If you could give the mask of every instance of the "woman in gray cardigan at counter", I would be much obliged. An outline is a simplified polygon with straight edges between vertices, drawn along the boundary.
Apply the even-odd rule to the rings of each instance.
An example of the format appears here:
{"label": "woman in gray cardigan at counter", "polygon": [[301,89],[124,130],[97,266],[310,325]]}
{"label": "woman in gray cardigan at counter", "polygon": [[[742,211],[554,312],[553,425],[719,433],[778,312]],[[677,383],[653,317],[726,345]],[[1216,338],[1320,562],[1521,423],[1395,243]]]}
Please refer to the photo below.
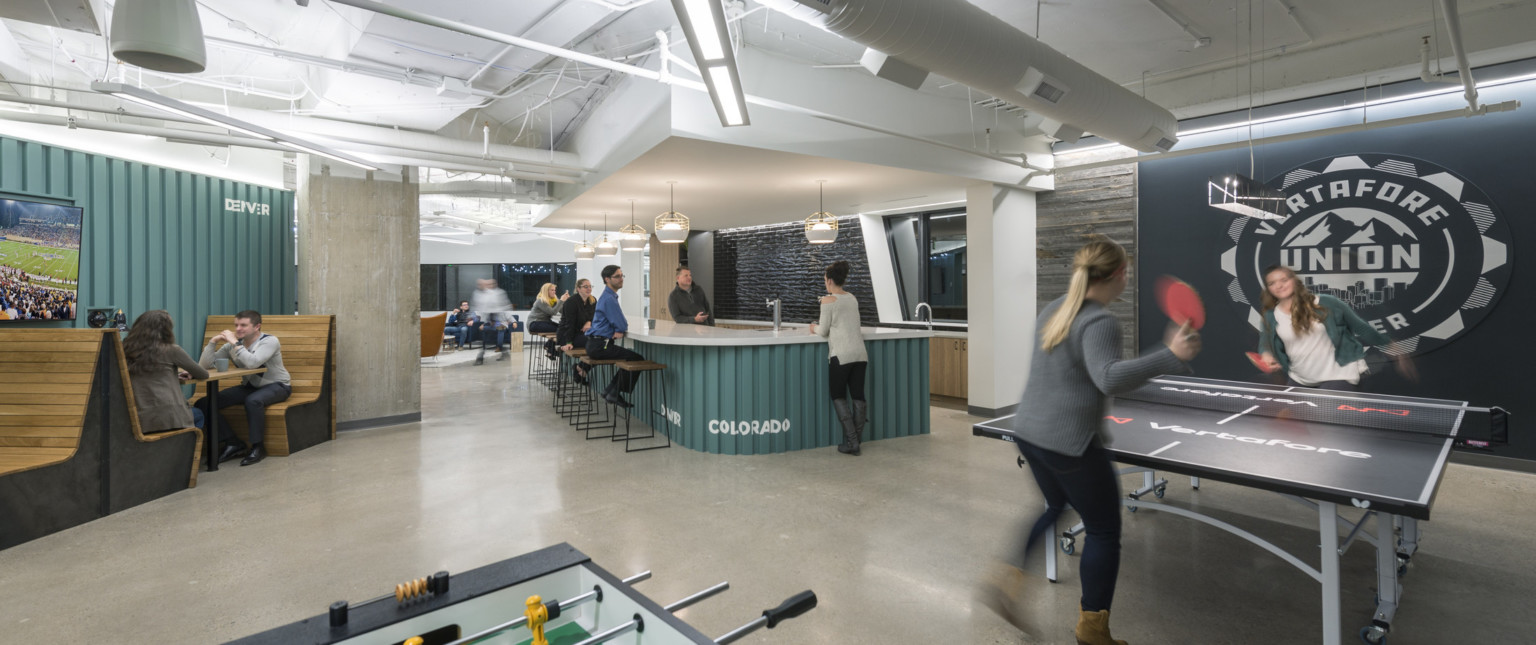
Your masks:
{"label": "woman in gray cardigan at counter", "polygon": [[124,351],[142,431],[146,433],[162,432],[201,425],[201,412],[187,405],[181,385],[180,373],[184,372],[192,379],[206,379],[209,374],[176,343],[173,320],[166,310],[153,310],[140,314],[124,341]]}
{"label": "woman in gray cardigan at counter", "polygon": [[[569,297],[569,293],[562,297],[556,298],[556,292],[557,286],[552,283],[545,283],[542,287],[539,295],[533,303],[529,314],[528,331],[532,333],[558,333],[558,324],[553,320],[560,312],[555,308],[564,300]],[[546,354],[552,359],[556,357],[555,350],[555,341],[551,339],[545,342],[544,346]]]}
{"label": "woman in gray cardigan at counter", "polygon": [[[810,325],[810,331],[828,340],[829,352],[829,382],[833,404],[844,431],[844,442],[838,446],[839,452],[856,456],[860,455],[860,441],[863,428],[867,421],[867,404],[864,392],[868,356],[865,348],[856,298],[843,289],[849,273],[849,264],[845,261],[838,261],[828,266],[824,275],[825,285],[829,295],[821,298],[820,323]],[[848,399],[851,395],[851,407]]]}

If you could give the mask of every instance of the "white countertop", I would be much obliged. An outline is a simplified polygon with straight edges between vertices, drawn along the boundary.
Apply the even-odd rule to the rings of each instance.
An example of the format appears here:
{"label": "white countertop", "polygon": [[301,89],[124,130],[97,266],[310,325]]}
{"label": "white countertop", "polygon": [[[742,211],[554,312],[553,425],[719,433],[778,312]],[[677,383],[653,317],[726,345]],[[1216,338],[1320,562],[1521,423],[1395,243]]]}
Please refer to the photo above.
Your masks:
{"label": "white countertop", "polygon": [[[646,329],[644,320],[631,322],[628,338],[636,341],[657,344],[704,346],[750,346],[826,342],[823,338],[809,332],[805,324],[783,325],[780,331],[732,329],[688,324],[681,324],[665,320],[657,320],[655,329]],[[865,342],[911,338],[929,338],[934,335],[926,330],[862,327]],[[756,324],[752,321],[720,321],[741,324]]]}

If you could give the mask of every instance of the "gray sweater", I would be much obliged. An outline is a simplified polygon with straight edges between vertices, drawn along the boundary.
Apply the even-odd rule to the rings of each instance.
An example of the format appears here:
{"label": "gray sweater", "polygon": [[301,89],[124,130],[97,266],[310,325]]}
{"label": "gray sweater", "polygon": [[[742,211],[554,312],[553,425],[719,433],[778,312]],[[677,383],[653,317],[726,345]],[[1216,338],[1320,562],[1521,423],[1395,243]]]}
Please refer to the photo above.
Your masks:
{"label": "gray sweater", "polygon": [[258,388],[274,383],[291,384],[291,378],[283,364],[280,343],[277,337],[267,334],[261,334],[252,347],[247,348],[242,344],[226,344],[216,349],[217,339],[211,340],[204,348],[198,364],[205,368],[212,368],[216,358],[230,358],[230,369],[248,369],[265,367],[267,371],[261,374],[245,376],[242,380],[242,384]]}
{"label": "gray sweater", "polygon": [[820,310],[820,321],[815,330],[818,335],[828,340],[829,350],[829,360],[835,358],[843,365],[858,362],[867,362],[868,358],[862,335],[861,322],[856,299],[852,294],[834,294],[836,301],[830,304],[822,304]]}
{"label": "gray sweater", "polygon": [[549,322],[553,322],[553,318],[559,313],[555,308],[559,303],[552,305],[542,298],[538,298],[534,302],[530,311],[528,320],[530,323],[544,321]]}
{"label": "gray sweater", "polygon": [[1016,414],[1014,430],[1021,438],[1040,448],[1071,456],[1081,456],[1096,438],[1102,445],[1108,442],[1100,432],[1109,397],[1133,390],[1152,378],[1164,374],[1190,372],[1189,367],[1165,346],[1159,346],[1134,359],[1121,359],[1121,329],[1114,315],[1096,301],[1086,300],[1074,321],[1067,339],[1049,351],[1041,350],[1040,332],[1064,300],[1063,296],[1049,304],[1038,317],[1031,346],[1033,356],[1025,389]]}

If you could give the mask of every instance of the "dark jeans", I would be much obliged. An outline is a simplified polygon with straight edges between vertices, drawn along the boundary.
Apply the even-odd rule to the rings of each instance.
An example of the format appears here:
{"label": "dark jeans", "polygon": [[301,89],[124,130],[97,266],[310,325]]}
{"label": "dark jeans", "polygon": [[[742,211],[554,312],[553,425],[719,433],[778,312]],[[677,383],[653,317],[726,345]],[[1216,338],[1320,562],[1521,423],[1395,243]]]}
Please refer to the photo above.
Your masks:
{"label": "dark jeans", "polygon": [[[248,436],[250,443],[259,443],[263,441],[265,425],[265,413],[268,405],[287,400],[291,394],[291,386],[279,383],[274,383],[258,388],[243,384],[235,387],[220,390],[218,397],[218,409],[243,404],[247,414]],[[237,441],[228,423],[220,423],[219,441]],[[195,404],[205,418],[210,415],[207,397],[203,397]]]}
{"label": "dark jeans", "polygon": [[[644,360],[643,356],[631,350],[625,348],[610,339],[590,336],[587,339],[587,356],[595,360],[608,360],[637,361]],[[604,392],[609,392],[616,388],[621,392],[628,394],[632,392],[635,385],[636,377],[634,373],[623,370],[614,369],[615,374]]]}
{"label": "dark jeans", "polygon": [[1086,535],[1079,568],[1082,590],[1081,609],[1091,612],[1110,609],[1117,580],[1121,547],[1120,480],[1107,452],[1095,441],[1081,457],[1073,457],[1042,449],[1021,440],[1018,445],[1047,503],[1047,510],[1034,521],[1023,548],[1015,550],[1014,555],[1023,559],[1015,563],[1022,565],[1041,537],[1048,533],[1065,507],[1070,504],[1078,513],[1084,525]]}
{"label": "dark jeans", "polygon": [[835,400],[850,396],[854,400],[861,401],[865,400],[865,377],[867,365],[867,361],[863,361],[843,364],[836,358],[832,358],[829,364],[829,381],[831,398]]}
{"label": "dark jeans", "polygon": [[1320,389],[1340,391],[1357,392],[1360,390],[1359,385],[1342,380],[1328,381],[1320,382],[1311,386],[1304,386],[1288,377],[1286,380],[1286,385],[1294,387],[1310,387],[1316,389]]}
{"label": "dark jeans", "polygon": [[[550,321],[534,321],[528,323],[527,328],[530,333],[554,333],[558,332],[558,324]],[[553,354],[555,350],[555,340],[548,340],[543,344],[547,353]]]}

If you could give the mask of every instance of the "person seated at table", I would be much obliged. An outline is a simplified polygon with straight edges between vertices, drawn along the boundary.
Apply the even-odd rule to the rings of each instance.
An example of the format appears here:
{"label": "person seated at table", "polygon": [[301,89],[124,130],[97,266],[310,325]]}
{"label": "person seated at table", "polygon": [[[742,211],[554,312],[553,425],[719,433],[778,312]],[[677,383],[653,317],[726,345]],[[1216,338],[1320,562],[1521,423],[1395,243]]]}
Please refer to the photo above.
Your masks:
{"label": "person seated at table", "polygon": [[445,323],[445,333],[454,335],[457,349],[462,349],[468,340],[470,332],[474,329],[474,324],[478,322],[478,318],[470,310],[470,301],[460,301],[458,309],[451,311]]}
{"label": "person seated at table", "polygon": [[[579,341],[585,349],[584,334],[590,329],[597,299],[591,296],[591,282],[584,278],[577,281],[577,297],[567,298],[562,306],[556,341],[562,351],[572,349]],[[573,367],[578,383],[586,384],[586,373],[578,361]]]}
{"label": "person seated at table", "polygon": [[187,405],[182,389],[181,379],[206,379],[209,373],[187,354],[176,342],[173,319],[166,310],[150,310],[138,316],[123,342],[124,351],[142,433],[154,433],[204,425],[201,411]]}
{"label": "person seated at table", "polygon": [[701,287],[693,282],[691,270],[685,266],[678,266],[675,273],[676,287],[669,293],[667,305],[676,323],[707,325],[711,326],[715,324],[706,295]]}
{"label": "person seated at table", "polygon": [[[554,319],[560,313],[556,308],[558,304],[569,297],[568,291],[564,296],[556,297],[557,286],[552,283],[545,283],[542,287],[539,295],[532,304],[527,328],[530,333],[558,333],[558,326]],[[551,359],[555,358],[555,340],[546,340],[544,345],[546,353]]]}
{"label": "person seated at table", "polygon": [[[617,291],[623,287],[624,276],[619,265],[607,265],[600,274],[607,288],[600,297],[595,307],[592,324],[586,335],[587,355],[594,360],[644,361],[643,356],[622,346],[619,342],[627,332],[627,321],[620,306]],[[605,401],[626,408],[633,406],[621,396],[633,391],[636,376],[629,371],[616,369],[614,376],[602,394]]]}
{"label": "person seated at table", "polygon": [[[244,455],[241,466],[253,465],[266,457],[263,441],[267,406],[287,400],[292,393],[290,376],[283,365],[280,342],[277,337],[261,333],[261,313],[247,309],[235,315],[235,330],[224,330],[212,338],[205,347],[198,362],[203,368],[212,367],[217,359],[228,359],[230,369],[246,369],[265,368],[265,373],[244,376],[239,386],[220,390],[216,407],[220,409],[243,404],[247,417],[249,447],[234,435],[228,424],[220,424],[220,441],[224,446],[219,455],[219,463]],[[209,401],[205,397],[196,403],[206,417],[216,412],[209,409]]]}

